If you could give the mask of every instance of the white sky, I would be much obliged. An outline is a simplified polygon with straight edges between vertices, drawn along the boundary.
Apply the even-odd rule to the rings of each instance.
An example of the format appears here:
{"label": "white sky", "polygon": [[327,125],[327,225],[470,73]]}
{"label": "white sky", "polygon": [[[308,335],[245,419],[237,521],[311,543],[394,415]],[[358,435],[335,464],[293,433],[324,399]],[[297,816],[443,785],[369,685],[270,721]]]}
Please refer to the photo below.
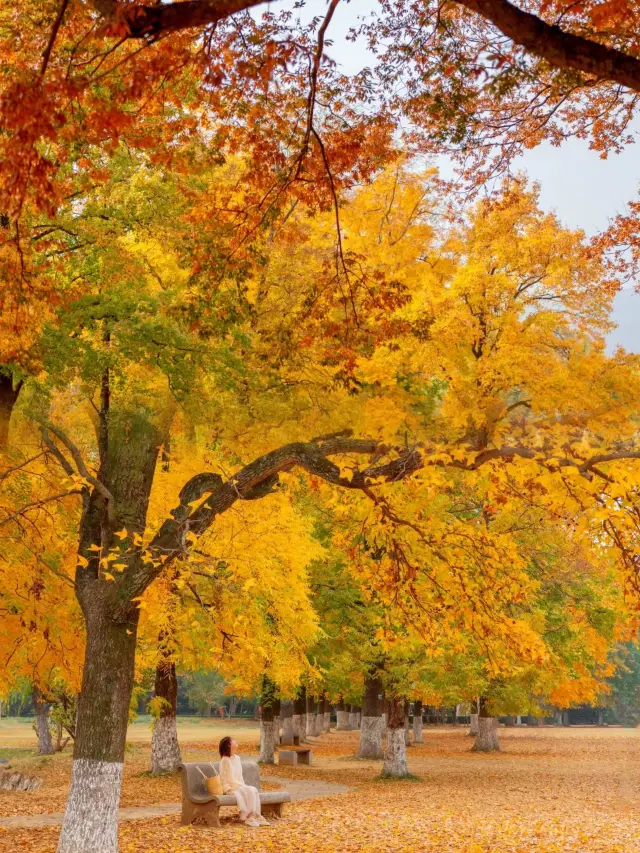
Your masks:
{"label": "white sky", "polygon": [[[640,182],[640,150],[634,144],[618,155],[613,154],[606,160],[600,159],[599,153],[589,150],[588,143],[582,140],[572,139],[557,149],[546,143],[522,156],[515,166],[541,184],[541,204],[545,209],[555,211],[561,221],[569,227],[582,228],[588,235],[604,228],[610,218],[624,211],[626,204],[636,196]],[[374,61],[363,42],[349,43],[345,37],[350,27],[357,25],[378,6],[377,0],[343,0],[336,10],[327,37],[334,41],[327,51],[345,73],[356,73]],[[631,351],[640,352],[640,295],[631,288],[617,295],[613,317],[618,327],[609,337],[610,348],[620,345]],[[326,10],[326,0],[306,0],[304,8],[299,13],[305,20],[315,15],[323,15]],[[273,10],[294,6],[294,0],[272,3]],[[257,7],[256,14],[266,7]]]}

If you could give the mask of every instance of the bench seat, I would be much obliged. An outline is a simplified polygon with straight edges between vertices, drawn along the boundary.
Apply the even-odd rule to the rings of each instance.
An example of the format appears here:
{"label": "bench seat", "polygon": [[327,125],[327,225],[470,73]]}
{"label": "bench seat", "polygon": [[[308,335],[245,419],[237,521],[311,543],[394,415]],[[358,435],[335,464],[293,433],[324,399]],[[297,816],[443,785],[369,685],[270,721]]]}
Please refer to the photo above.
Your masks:
{"label": "bench seat", "polygon": [[[182,791],[182,825],[189,825],[198,818],[202,817],[209,826],[220,827],[219,809],[226,806],[237,807],[236,798],[232,794],[211,795],[206,788],[202,773],[208,778],[215,774],[210,763],[183,763],[178,766],[181,773]],[[254,762],[242,761],[242,770],[245,784],[255,786],[260,793],[260,799],[263,816],[271,818],[281,818],[283,803],[291,801],[290,793],[283,791],[262,792],[258,765]],[[219,761],[213,765],[219,773]]]}

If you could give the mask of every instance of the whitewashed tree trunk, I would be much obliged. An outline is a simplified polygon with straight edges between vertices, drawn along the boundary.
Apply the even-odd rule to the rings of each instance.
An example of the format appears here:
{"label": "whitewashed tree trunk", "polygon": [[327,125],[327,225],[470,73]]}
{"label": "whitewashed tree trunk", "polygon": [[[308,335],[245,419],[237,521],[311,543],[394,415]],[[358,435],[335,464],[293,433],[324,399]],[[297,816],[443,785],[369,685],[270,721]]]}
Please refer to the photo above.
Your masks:
{"label": "whitewashed tree trunk", "polygon": [[395,697],[390,702],[389,725],[382,772],[383,776],[403,777],[408,775],[408,771],[406,759],[406,751],[404,721],[404,701]]}
{"label": "whitewashed tree trunk", "polygon": [[358,714],[355,706],[351,705],[349,715],[349,728],[352,730],[358,730]]}
{"label": "whitewashed tree trunk", "polygon": [[498,719],[494,717],[479,716],[478,723],[478,734],[474,745],[473,750],[477,752],[491,752],[500,750],[498,738]]}
{"label": "whitewashed tree trunk", "polygon": [[260,725],[260,750],[259,761],[262,763],[271,764],[275,763],[276,726],[276,720],[261,720]]}
{"label": "whitewashed tree trunk", "polygon": [[[177,697],[178,687],[175,663],[166,653],[159,661],[156,668],[154,690],[156,697],[162,700],[162,706],[159,711],[159,715],[154,723],[152,735],[151,770],[152,774],[158,774],[175,772],[181,762],[181,756],[177,733]],[[164,632],[160,636],[159,641],[161,645],[165,637]]]}
{"label": "whitewashed tree trunk", "polygon": [[413,735],[414,743],[419,744],[423,743],[423,730],[422,711],[421,706],[417,713],[414,709],[413,726]]}
{"label": "whitewashed tree trunk", "polygon": [[405,702],[404,711],[404,722],[405,742],[405,746],[411,746],[410,733],[409,707],[409,703]]}
{"label": "whitewashed tree trunk", "polygon": [[345,710],[337,710],[337,722],[336,731],[346,731],[350,730],[349,721],[349,712]]}
{"label": "whitewashed tree trunk", "polygon": [[294,738],[298,737],[300,743],[304,742],[306,734],[306,714],[294,714],[292,717],[292,727]]}
{"label": "whitewashed tree trunk", "polygon": [[34,687],[33,694],[33,700],[36,718],[36,730],[38,742],[38,755],[50,755],[55,753],[55,749],[49,728],[49,714],[50,706],[44,699],[39,689]]}
{"label": "whitewashed tree trunk", "polygon": [[381,717],[369,716],[363,716],[361,721],[359,747],[357,757],[365,759],[381,759],[383,755],[382,741],[383,729],[381,725]]}
{"label": "whitewashed tree trunk", "polygon": [[58,853],[117,853],[118,848],[117,829],[118,812],[122,782],[123,764],[87,759],[78,759],[73,762],[71,787],[68,795],[64,821],[58,845]]}
{"label": "whitewashed tree trunk", "polygon": [[318,712],[314,716],[314,730],[313,732],[315,736],[321,736],[323,732],[324,715]]}
{"label": "whitewashed tree trunk", "polygon": [[331,729],[331,714],[330,710],[325,710],[324,717],[324,721],[323,728],[326,733],[329,733]]}
{"label": "whitewashed tree trunk", "polygon": [[306,718],[306,733],[307,737],[314,736],[315,734],[315,715],[312,713],[307,713]]}
{"label": "whitewashed tree trunk", "polygon": [[294,737],[297,736],[301,744],[305,742],[306,738],[306,688],[301,686],[295,699],[293,705],[293,712],[292,721]]}
{"label": "whitewashed tree trunk", "polygon": [[470,725],[469,736],[477,737],[478,733],[478,714],[473,712],[470,716]]}
{"label": "whitewashed tree trunk", "polygon": [[176,771],[182,760],[177,733],[176,717],[172,715],[158,718],[154,721],[152,736],[151,763],[151,772],[155,774],[170,773]]}

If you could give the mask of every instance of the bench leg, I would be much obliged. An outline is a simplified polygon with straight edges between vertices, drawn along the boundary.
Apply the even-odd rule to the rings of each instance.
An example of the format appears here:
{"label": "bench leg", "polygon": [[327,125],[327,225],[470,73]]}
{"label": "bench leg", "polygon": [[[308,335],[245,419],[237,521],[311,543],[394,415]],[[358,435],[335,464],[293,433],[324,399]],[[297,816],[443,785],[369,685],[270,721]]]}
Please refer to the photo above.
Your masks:
{"label": "bench leg", "polygon": [[282,816],[282,803],[269,803],[262,806],[262,813],[265,818],[274,819],[280,819]]}
{"label": "bench leg", "polygon": [[208,826],[212,826],[218,828],[221,826],[219,818],[219,806],[212,803],[212,807],[207,809],[205,812],[205,821]]}
{"label": "bench leg", "polygon": [[191,825],[195,816],[195,810],[190,802],[183,801],[182,806],[181,825]]}

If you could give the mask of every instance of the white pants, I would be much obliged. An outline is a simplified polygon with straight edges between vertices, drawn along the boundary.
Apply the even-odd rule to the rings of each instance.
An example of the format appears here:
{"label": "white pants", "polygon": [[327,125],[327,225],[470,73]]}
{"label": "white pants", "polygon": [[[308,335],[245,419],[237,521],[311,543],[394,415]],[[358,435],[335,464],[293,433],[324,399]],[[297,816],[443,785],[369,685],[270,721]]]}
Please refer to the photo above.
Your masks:
{"label": "white pants", "polygon": [[261,810],[260,797],[257,788],[245,784],[234,789],[232,793],[235,797],[239,810],[241,820],[246,820],[250,815],[261,816]]}

